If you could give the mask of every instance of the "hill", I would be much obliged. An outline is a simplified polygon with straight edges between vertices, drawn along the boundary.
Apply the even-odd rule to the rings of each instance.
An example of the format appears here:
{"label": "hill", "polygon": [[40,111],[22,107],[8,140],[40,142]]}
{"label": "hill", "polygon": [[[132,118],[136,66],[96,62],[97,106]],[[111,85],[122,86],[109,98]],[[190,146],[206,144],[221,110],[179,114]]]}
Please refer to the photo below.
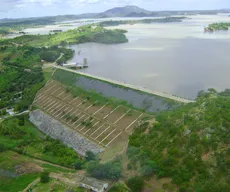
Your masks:
{"label": "hill", "polygon": [[148,11],[144,9],[140,8],[136,6],[130,5],[131,6],[120,7],[116,7],[112,9],[110,9],[104,12],[99,14],[99,17],[123,17],[135,15],[135,16],[142,15],[140,16],[151,14],[151,11]]}
{"label": "hill", "polygon": [[138,170],[139,175],[150,178],[153,174],[158,178],[170,178],[172,183],[165,183],[163,186],[166,191],[189,191],[212,192],[221,191],[219,192],[229,191],[230,157],[229,141],[230,127],[230,91],[226,90],[225,92],[219,93],[210,88],[209,92],[200,94],[196,103],[190,104],[174,110],[173,112],[164,112],[156,117],[156,122],[148,129],[144,127],[135,130],[134,134],[129,138],[129,148],[127,152],[130,162],[129,167],[134,170]]}

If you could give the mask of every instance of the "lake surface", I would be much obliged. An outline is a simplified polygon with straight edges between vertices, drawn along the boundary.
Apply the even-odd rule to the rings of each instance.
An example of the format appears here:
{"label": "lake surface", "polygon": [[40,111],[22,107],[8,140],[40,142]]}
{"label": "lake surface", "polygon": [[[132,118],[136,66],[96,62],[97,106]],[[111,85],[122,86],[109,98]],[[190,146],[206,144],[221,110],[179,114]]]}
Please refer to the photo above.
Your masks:
{"label": "lake surface", "polygon": [[[165,92],[180,96],[187,98],[195,98],[198,91],[212,87],[220,91],[230,87],[230,31],[226,32],[220,32],[209,34],[204,34],[204,27],[210,23],[224,21],[230,22],[230,18],[226,15],[215,16],[192,16],[190,20],[186,20],[182,23],[160,24],[147,24],[125,25],[118,26],[110,28],[119,28],[128,30],[127,36],[129,40],[129,43],[114,45],[106,45],[94,43],[89,43],[71,46],[76,52],[75,57],[69,62],[80,62],[87,57],[89,68],[83,70],[88,73],[148,88],[153,90]],[[80,56],[78,53],[80,50]]]}

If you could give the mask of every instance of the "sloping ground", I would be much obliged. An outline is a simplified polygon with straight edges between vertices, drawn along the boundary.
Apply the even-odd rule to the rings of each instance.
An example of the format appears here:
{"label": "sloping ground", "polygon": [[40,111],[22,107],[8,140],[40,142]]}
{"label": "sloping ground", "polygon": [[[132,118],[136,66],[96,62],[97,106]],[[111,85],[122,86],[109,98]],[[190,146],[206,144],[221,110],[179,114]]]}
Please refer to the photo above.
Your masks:
{"label": "sloping ground", "polygon": [[[230,173],[230,90],[221,93],[217,93],[212,88],[206,93],[201,93],[196,103],[187,105],[173,111],[162,113],[156,117],[156,121],[151,128],[150,127],[147,133],[145,129],[136,129],[129,139],[129,147],[127,153],[132,167],[135,171],[135,166],[140,165],[138,172],[145,176],[149,177],[154,174],[158,178],[171,178],[171,184],[164,183],[164,191],[171,192],[175,191],[214,192],[225,192],[230,191],[229,179]],[[149,182],[154,188],[154,182]]]}
{"label": "sloping ground", "polygon": [[87,91],[83,89],[75,87],[68,87],[56,81],[51,80],[38,92],[32,106],[37,107],[70,129],[75,133],[77,133],[88,140],[106,149],[99,156],[105,161],[112,158],[124,150],[128,142],[129,136],[139,124],[153,118],[153,116],[145,113],[142,111],[138,111],[123,105],[121,101],[117,103],[112,100],[109,100],[102,95]]}
{"label": "sloping ground", "polygon": [[103,148],[96,145],[85,138],[79,135],[78,133],[71,130],[62,124],[58,121],[54,119],[40,110],[35,110],[30,113],[30,121],[35,125],[42,131],[51,137],[60,140],[67,145],[72,148],[79,154],[83,156],[85,156],[86,151],[91,151],[96,154],[103,151]]}
{"label": "sloping ground", "polygon": [[158,112],[171,110],[180,106],[181,102],[187,103],[191,101],[181,98],[172,96],[172,98],[168,99],[169,96],[166,94],[152,91],[142,88],[127,84],[128,83],[119,82],[112,80],[87,74],[56,66],[57,69],[53,75],[52,79],[57,81],[68,86],[80,87],[81,88],[88,91],[93,91],[104,96],[106,98],[113,98],[116,100],[121,100],[125,102],[129,105],[147,112],[153,113],[158,113]]}

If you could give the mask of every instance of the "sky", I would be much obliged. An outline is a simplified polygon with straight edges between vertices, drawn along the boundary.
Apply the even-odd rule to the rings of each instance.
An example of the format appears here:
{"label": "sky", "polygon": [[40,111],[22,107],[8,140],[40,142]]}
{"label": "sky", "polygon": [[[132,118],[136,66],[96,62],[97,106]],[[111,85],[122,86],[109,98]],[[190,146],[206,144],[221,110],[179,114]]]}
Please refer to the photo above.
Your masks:
{"label": "sky", "polygon": [[108,9],[119,6],[134,5],[144,8],[151,11],[170,10],[200,10],[215,9],[230,8],[230,0],[0,0],[0,18],[12,18],[33,17],[42,16],[59,15],[72,14],[91,13],[102,12]]}

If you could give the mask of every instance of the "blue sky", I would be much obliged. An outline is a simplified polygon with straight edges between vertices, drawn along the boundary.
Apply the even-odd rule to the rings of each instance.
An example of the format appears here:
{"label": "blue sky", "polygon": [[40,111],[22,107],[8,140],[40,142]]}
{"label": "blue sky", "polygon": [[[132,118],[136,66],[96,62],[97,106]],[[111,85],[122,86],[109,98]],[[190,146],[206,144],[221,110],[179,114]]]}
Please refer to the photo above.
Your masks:
{"label": "blue sky", "polygon": [[51,15],[76,14],[86,13],[91,12],[101,12],[114,7],[119,6],[132,5],[136,5],[143,8],[154,11],[163,10],[175,10],[212,9],[230,8],[230,0],[0,0],[0,18],[13,18],[42,16]]}

